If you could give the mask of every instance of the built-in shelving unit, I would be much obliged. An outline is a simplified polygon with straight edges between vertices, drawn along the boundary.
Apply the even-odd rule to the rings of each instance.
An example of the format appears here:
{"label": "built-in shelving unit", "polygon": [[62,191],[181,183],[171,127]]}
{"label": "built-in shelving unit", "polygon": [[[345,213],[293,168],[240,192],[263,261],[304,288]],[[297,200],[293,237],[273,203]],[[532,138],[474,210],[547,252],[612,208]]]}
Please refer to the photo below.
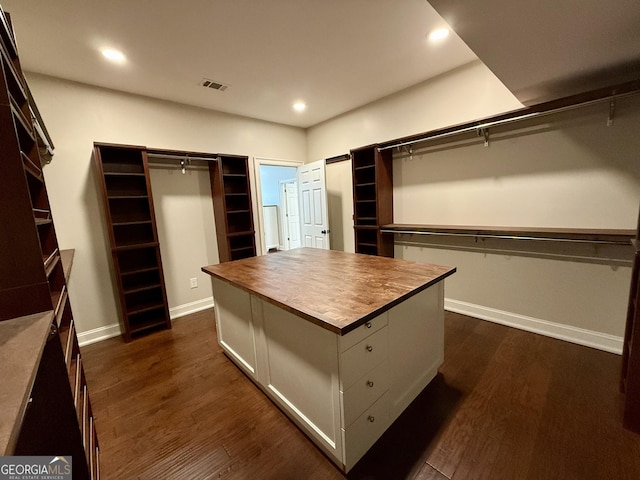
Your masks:
{"label": "built-in shelving unit", "polygon": [[219,155],[218,160],[209,164],[211,186],[213,199],[214,212],[220,262],[256,256],[255,233],[253,220],[248,160],[246,156]]}
{"label": "built-in shelving unit", "polygon": [[393,218],[392,183],[392,158],[391,151],[381,152],[376,145],[351,150],[352,166],[354,210],[355,252],[359,253],[393,257],[393,235],[381,231],[381,226],[392,222]]}
{"label": "built-in shelving unit", "polygon": [[623,355],[621,381],[621,390],[625,393],[624,426],[640,434],[640,210],[635,238],[631,242],[634,248],[634,256],[627,313],[626,326],[623,347]]}
{"label": "built-in shelving unit", "polygon": [[103,200],[109,232],[114,273],[119,294],[124,340],[128,341],[140,334],[159,328],[171,328],[160,250],[156,227],[146,151],[144,147],[138,147],[95,143],[94,154],[101,181]]}
{"label": "built-in shelving unit", "polygon": [[[19,337],[33,345],[43,345],[42,334],[31,330],[34,319],[49,330],[44,346],[32,355],[31,360],[38,371],[26,381],[20,381],[20,392],[15,392],[14,399],[22,398],[19,408],[1,408],[10,418],[3,418],[3,422],[11,431],[2,453],[6,455],[54,455],[63,453],[73,457],[73,477],[80,479],[99,478],[99,450],[89,395],[76,333],[67,284],[70,252],[59,249],[42,166],[50,162],[52,155],[52,143],[22,73],[9,16],[0,7],[0,149],[2,153],[0,164],[0,247],[3,253],[0,257],[0,321],[12,326],[5,331],[0,348],[16,349],[21,345],[11,343]],[[13,370],[3,381],[13,381]],[[36,339],[27,338],[32,335],[39,335]]]}

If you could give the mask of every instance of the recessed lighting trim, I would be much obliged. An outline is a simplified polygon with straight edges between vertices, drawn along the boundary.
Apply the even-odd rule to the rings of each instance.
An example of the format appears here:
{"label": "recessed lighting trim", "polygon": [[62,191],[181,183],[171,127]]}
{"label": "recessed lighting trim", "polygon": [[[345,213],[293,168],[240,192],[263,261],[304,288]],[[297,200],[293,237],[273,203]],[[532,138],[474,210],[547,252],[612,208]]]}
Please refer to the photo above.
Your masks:
{"label": "recessed lighting trim", "polygon": [[444,39],[448,36],[450,32],[448,28],[439,28],[433,30],[429,33],[428,38],[430,41],[435,42],[440,41]]}
{"label": "recessed lighting trim", "polygon": [[299,112],[301,112],[305,110],[306,108],[306,104],[303,102],[295,102],[293,105],[293,109]]}
{"label": "recessed lighting trim", "polygon": [[104,57],[110,61],[114,62],[115,63],[123,63],[127,60],[126,59],[125,55],[120,51],[113,49],[102,49],[101,52]]}

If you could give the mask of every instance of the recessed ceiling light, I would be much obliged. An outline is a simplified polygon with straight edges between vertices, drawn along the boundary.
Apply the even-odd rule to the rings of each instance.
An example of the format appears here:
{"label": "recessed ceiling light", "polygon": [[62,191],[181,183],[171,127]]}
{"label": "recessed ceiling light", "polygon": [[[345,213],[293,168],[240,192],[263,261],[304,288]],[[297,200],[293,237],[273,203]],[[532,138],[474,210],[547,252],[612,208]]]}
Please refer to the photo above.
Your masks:
{"label": "recessed ceiling light", "polygon": [[448,36],[449,34],[449,29],[447,28],[439,28],[434,30],[429,33],[428,38],[431,41],[438,41],[442,40]]}
{"label": "recessed ceiling light", "polygon": [[115,63],[123,63],[127,60],[126,59],[125,55],[120,51],[112,49],[102,49],[101,52],[104,57],[109,60]]}
{"label": "recessed ceiling light", "polygon": [[293,109],[299,112],[301,112],[305,110],[306,108],[306,104],[303,102],[297,102],[293,104]]}

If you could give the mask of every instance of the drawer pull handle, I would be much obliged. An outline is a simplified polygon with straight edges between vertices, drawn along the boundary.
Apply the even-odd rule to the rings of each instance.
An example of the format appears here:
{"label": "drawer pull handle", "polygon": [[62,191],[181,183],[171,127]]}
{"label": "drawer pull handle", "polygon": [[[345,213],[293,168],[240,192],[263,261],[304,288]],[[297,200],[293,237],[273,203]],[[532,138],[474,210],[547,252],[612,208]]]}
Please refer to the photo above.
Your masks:
{"label": "drawer pull handle", "polygon": [[369,345],[368,346],[367,344],[366,349],[368,352],[372,352],[373,348],[373,346]]}
{"label": "drawer pull handle", "polygon": [[373,415],[369,415],[368,418],[367,418],[370,423],[373,423],[375,421],[375,417]]}
{"label": "drawer pull handle", "polygon": [[367,329],[370,329],[372,326],[371,322],[366,322],[365,325]]}
{"label": "drawer pull handle", "polygon": [[367,385],[370,389],[371,388],[374,386],[374,382],[370,380],[367,381]]}

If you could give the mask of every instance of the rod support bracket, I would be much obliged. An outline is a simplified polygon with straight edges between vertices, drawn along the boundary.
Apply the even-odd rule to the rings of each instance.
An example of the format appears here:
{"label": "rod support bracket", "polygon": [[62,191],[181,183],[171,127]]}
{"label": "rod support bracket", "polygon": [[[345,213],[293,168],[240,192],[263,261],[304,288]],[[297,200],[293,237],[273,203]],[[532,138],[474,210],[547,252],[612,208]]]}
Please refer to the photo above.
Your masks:
{"label": "rod support bracket", "polygon": [[484,146],[487,147],[489,146],[489,129],[487,128],[479,128],[477,131],[477,135],[483,137],[484,139]]}
{"label": "rod support bracket", "polygon": [[614,123],[615,111],[616,103],[615,98],[614,98],[610,100],[609,106],[609,110],[607,122],[607,126],[612,126]]}

